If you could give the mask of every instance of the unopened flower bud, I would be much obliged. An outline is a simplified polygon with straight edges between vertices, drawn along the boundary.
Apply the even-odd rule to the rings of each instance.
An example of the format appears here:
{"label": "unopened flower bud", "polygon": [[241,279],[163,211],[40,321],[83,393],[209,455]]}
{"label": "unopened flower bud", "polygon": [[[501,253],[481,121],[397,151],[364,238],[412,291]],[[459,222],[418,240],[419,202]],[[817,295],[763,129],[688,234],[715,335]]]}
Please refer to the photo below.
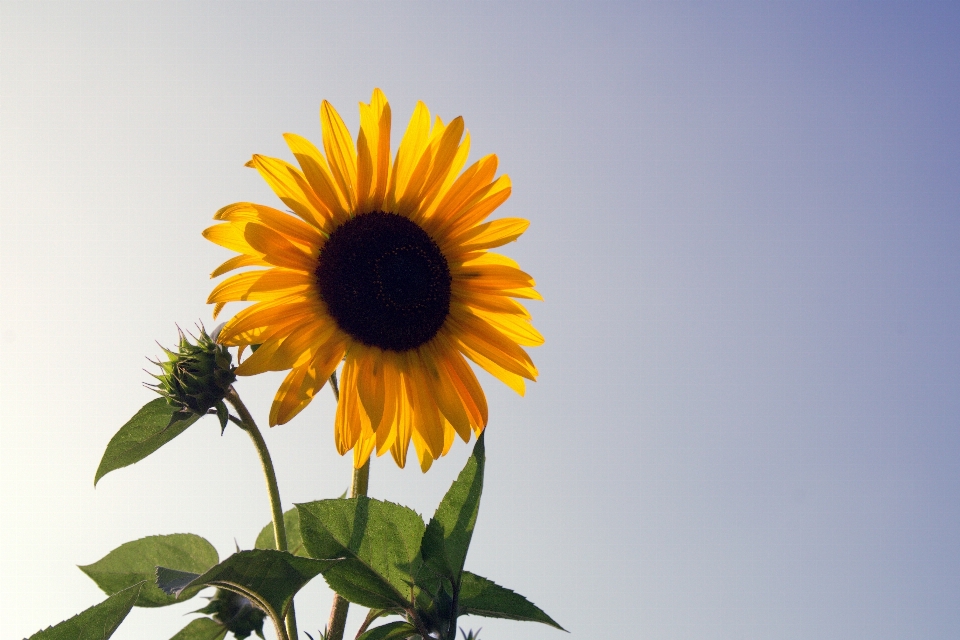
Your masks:
{"label": "unopened flower bud", "polygon": [[223,400],[231,385],[236,380],[235,369],[232,365],[232,356],[226,347],[216,343],[201,325],[198,337],[188,336],[181,331],[178,349],[174,351],[161,347],[169,358],[166,362],[153,362],[161,368],[160,374],[151,374],[159,381],[156,385],[147,385],[166,398],[170,405],[181,411],[203,415],[215,407],[223,428],[226,424],[227,410]]}
{"label": "unopened flower bud", "polygon": [[196,612],[211,614],[214,620],[220,623],[238,639],[243,640],[255,632],[260,638],[264,637],[262,632],[266,614],[245,597],[236,593],[223,589],[217,589],[216,593],[207,606]]}

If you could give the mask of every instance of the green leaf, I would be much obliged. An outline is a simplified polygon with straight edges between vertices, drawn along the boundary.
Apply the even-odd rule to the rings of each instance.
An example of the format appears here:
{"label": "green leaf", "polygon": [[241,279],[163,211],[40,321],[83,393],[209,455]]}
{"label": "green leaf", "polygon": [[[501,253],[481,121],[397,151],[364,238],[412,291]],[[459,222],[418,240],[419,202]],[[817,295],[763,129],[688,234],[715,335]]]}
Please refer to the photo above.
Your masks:
{"label": "green leaf", "polygon": [[463,568],[477,518],[482,490],[485,456],[483,433],[481,434],[467,463],[444,497],[426,528],[421,545],[421,551],[424,563],[453,583],[457,583]]}
{"label": "green leaf", "polygon": [[227,628],[219,623],[208,617],[202,617],[192,621],[169,640],[221,640],[226,636]]}
{"label": "green leaf", "polygon": [[348,499],[324,500],[299,505],[301,533],[308,552],[314,558],[343,558],[343,562],[324,572],[324,577],[332,589],[350,601],[370,608],[385,609],[406,608],[409,604],[413,582],[420,565],[419,548],[425,525],[416,511],[396,504],[362,497]]}
{"label": "green leaf", "polygon": [[[146,537],[120,546],[95,563],[78,567],[85,573],[102,589],[110,595],[137,583],[149,582],[141,591],[135,606],[158,607],[173,604],[178,600],[166,594],[154,585],[156,567],[160,565],[186,571],[202,573],[217,564],[219,560],[216,549],[204,538],[191,534],[171,534]],[[199,589],[194,589],[187,596],[192,597]]]}
{"label": "green leaf", "polygon": [[111,596],[104,601],[63,622],[32,635],[28,640],[106,640],[110,638],[128,614],[138,597],[140,590],[143,585],[141,582]]}
{"label": "green leaf", "polygon": [[522,621],[531,621],[540,622],[565,631],[562,627],[540,609],[524,597],[489,580],[464,570],[461,581],[458,615],[473,615]]}
{"label": "green leaf", "polygon": [[[158,583],[169,589],[168,593],[176,596],[198,586],[214,586],[229,590],[244,596],[269,615],[275,624],[282,629],[283,619],[295,594],[314,577],[338,562],[337,560],[318,560],[295,556],[289,553],[272,550],[252,550],[237,552],[205,573],[184,584],[182,579],[186,577],[183,572],[172,572],[162,567],[157,568]],[[171,577],[175,577],[180,573],[181,581],[178,585]]]}
{"label": "green leaf", "polygon": [[[287,543],[288,551],[294,555],[304,557],[309,557],[301,537],[299,513],[296,508],[293,508],[283,514]],[[255,549],[276,549],[273,523],[271,522],[264,527],[256,538]]]}
{"label": "green leaf", "polygon": [[357,638],[357,640],[404,640],[416,635],[417,631],[415,627],[407,622],[403,621],[395,621],[385,625],[368,630]]}
{"label": "green leaf", "polygon": [[156,398],[142,407],[113,437],[108,444],[95,476],[95,485],[106,474],[117,469],[131,465],[145,458],[180,434],[200,418],[197,414],[176,411],[164,398]]}

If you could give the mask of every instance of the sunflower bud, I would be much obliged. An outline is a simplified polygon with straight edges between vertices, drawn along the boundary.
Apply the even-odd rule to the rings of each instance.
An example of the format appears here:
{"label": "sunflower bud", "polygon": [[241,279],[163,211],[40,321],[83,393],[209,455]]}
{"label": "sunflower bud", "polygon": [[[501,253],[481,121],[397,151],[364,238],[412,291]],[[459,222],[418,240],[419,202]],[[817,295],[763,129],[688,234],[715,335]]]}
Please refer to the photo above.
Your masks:
{"label": "sunflower bud", "polygon": [[245,597],[230,591],[222,589],[217,589],[209,604],[195,613],[202,613],[211,614],[214,620],[220,623],[238,639],[243,640],[255,632],[260,638],[264,637],[262,632],[266,614]]}
{"label": "sunflower bud", "polygon": [[147,385],[166,398],[170,405],[181,411],[204,415],[214,407],[225,429],[228,413],[223,400],[232,383],[236,380],[235,369],[232,365],[232,357],[227,348],[216,343],[201,325],[199,337],[187,336],[181,330],[177,352],[162,347],[169,360],[165,362],[153,362],[161,368],[161,374],[152,374],[158,381],[157,385]]}

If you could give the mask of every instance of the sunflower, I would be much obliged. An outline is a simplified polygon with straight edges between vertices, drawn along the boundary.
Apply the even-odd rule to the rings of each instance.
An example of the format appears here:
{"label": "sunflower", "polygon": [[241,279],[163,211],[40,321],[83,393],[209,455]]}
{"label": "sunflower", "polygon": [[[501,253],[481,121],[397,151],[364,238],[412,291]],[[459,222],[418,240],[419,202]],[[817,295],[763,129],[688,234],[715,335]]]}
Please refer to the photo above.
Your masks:
{"label": "sunflower", "polygon": [[509,176],[495,177],[498,161],[494,154],[482,158],[463,171],[471,140],[460,117],[445,124],[418,102],[392,163],[390,150],[391,110],[382,91],[375,89],[370,104],[360,104],[360,131],[355,145],[339,114],[325,100],[320,109],[324,154],[309,141],[292,133],[284,136],[300,168],[278,159],[257,155],[246,165],[256,169],[293,215],[263,205],[243,202],[223,207],[214,217],[222,222],[203,231],[208,240],[239,253],[213,272],[213,278],[238,268],[256,267],[222,281],[209,296],[216,316],[228,301],[254,301],[224,324],[218,339],[222,344],[241,347],[260,345],[236,369],[238,376],[289,370],[274,399],[268,420],[271,426],[288,422],[308,404],[343,360],[340,397],[335,420],[335,442],[341,455],[352,449],[357,469],[376,451],[379,456],[388,451],[402,468],[412,439],[423,472],[450,449],[456,434],[467,442],[486,427],[488,412],[484,393],[465,356],[522,395],[525,379],[536,380],[537,370],[522,346],[537,346],[544,341],[517,298],[541,299],[531,278],[513,260],[488,250],[518,239],[530,223],[520,218],[485,219],[511,195]]}

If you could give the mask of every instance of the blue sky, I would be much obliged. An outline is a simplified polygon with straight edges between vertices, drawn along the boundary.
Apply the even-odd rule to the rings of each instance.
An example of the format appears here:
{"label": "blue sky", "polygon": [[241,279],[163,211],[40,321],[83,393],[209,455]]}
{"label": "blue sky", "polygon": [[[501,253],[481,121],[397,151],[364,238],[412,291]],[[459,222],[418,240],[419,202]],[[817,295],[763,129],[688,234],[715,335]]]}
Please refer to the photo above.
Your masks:
{"label": "blue sky", "polygon": [[[531,219],[530,231],[505,250],[536,278],[546,301],[529,305],[547,344],[531,351],[542,376],[523,399],[489,377],[482,378],[491,407],[487,488],[468,568],[525,594],[579,638],[956,638],[960,632],[960,401],[960,218],[960,12],[953,3],[169,2],[0,2],[0,336],[5,364],[0,371],[0,558],[5,632],[19,638],[97,602],[102,594],[74,565],[91,563],[122,542],[151,534],[187,531],[207,536],[225,557],[235,546],[249,547],[270,513],[253,451],[240,435],[203,421],[153,457],[91,486],[94,471],[110,435],[147,400],[145,361],[176,338],[175,323],[210,322],[208,274],[226,255],[199,236],[219,207],[242,199],[275,204],[269,189],[243,164],[253,152],[288,158],[281,134],[289,130],[319,140],[318,103],[332,101],[355,133],[358,103],[380,86],[392,103],[396,135],[418,99],[446,120],[463,114],[477,156],[496,152],[515,189],[499,214]],[[324,393],[298,420],[268,432],[285,504],[339,495],[349,482],[349,461],[337,457],[332,440],[333,399]],[[461,445],[425,476],[380,458],[372,468],[371,493],[430,513],[470,451]],[[168,611],[136,610],[114,638],[167,638],[184,624],[192,603]],[[531,624],[474,619],[489,638],[559,639],[561,632]],[[316,583],[297,600],[303,630],[324,624],[330,592]],[[264,417],[280,377],[243,379],[239,392]]]}

